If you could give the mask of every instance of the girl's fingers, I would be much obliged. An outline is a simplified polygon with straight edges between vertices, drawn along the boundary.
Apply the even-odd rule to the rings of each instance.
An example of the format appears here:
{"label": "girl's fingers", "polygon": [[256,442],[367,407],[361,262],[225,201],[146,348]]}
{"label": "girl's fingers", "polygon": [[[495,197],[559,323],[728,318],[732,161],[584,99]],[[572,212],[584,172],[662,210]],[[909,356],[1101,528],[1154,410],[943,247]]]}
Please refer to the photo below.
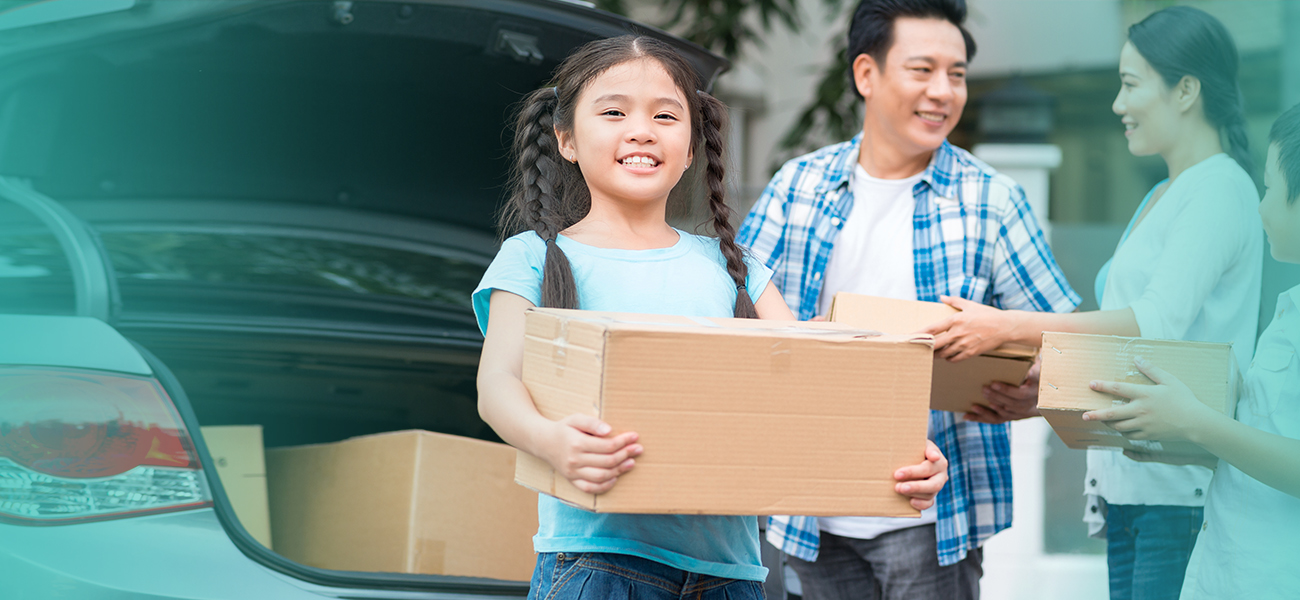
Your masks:
{"label": "girl's fingers", "polygon": [[594,437],[589,435],[579,438],[576,449],[582,452],[593,454],[612,454],[637,441],[638,435],[634,432],[626,432],[609,438]]}
{"label": "girl's fingers", "polygon": [[632,469],[635,465],[634,459],[626,459],[623,463],[613,468],[584,467],[577,469],[571,480],[575,481],[580,480],[586,481],[591,483],[598,484],[614,479]]}
{"label": "girl's fingers", "polygon": [[641,446],[637,445],[629,445],[618,451],[611,454],[585,454],[579,459],[582,466],[612,469],[622,464],[629,459],[639,455],[641,452]]}
{"label": "girl's fingers", "polygon": [[617,481],[617,477],[600,483],[595,483],[584,480],[572,480],[573,485],[581,491],[592,494],[600,494],[609,491]]}
{"label": "girl's fingers", "polygon": [[572,414],[561,420],[561,422],[582,432],[593,436],[602,437],[609,434],[612,430],[611,426],[597,418],[593,416],[582,414]]}

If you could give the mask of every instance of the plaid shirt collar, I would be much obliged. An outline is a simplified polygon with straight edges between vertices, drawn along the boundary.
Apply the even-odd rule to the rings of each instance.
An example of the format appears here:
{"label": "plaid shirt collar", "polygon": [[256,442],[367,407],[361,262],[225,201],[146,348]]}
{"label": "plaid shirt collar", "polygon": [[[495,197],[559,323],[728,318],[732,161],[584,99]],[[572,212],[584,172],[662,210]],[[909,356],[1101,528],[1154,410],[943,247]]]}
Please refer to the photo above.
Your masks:
{"label": "plaid shirt collar", "polygon": [[[859,160],[863,135],[860,131],[846,144],[827,158],[825,176],[815,189],[815,193],[819,196],[831,198],[847,199],[843,193],[850,185]],[[924,184],[938,199],[954,199],[958,192],[955,174],[959,168],[957,154],[953,146],[946,140],[932,154],[929,164],[922,173],[919,185]],[[840,202],[833,207],[834,211],[842,217],[847,216],[848,208]]]}

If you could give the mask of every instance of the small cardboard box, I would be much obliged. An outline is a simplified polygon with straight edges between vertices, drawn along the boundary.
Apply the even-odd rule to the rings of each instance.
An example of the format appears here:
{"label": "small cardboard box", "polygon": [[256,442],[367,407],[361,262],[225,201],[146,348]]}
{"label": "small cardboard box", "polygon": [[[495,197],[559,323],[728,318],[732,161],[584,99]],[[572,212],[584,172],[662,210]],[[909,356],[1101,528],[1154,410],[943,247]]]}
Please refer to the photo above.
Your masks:
{"label": "small cardboard box", "polygon": [[1134,360],[1140,356],[1173,375],[1187,385],[1201,402],[1230,417],[1234,415],[1240,384],[1240,374],[1229,344],[1046,332],[1043,336],[1042,362],[1038,408],[1067,447],[1079,449],[1094,447],[1141,450],[1177,454],[1198,453],[1198,448],[1190,443],[1130,440],[1101,422],[1082,420],[1082,413],[1125,403],[1125,399],[1092,390],[1089,385],[1092,380],[1145,384],[1154,383],[1137,369]]}
{"label": "small cardboard box", "polygon": [[923,460],[927,433],[931,336],[883,336],[839,324],[678,317],[532,308],[527,312],[523,379],[541,414],[555,420],[580,412],[609,422],[615,432],[636,431],[646,451],[609,492],[595,496],[580,491],[543,461],[520,451],[516,478],[518,483],[595,512],[760,515],[765,514],[919,516],[906,499],[894,492],[894,470]]}
{"label": "small cardboard box", "polygon": [[[982,394],[983,387],[995,381],[1018,385],[1023,382],[1038,353],[1035,349],[1022,345],[1008,344],[982,355],[955,363],[936,356],[933,361],[932,389],[930,401],[930,409],[965,413],[975,404],[988,405]],[[902,300],[841,292],[833,298],[829,319],[834,322],[874,329],[890,334],[900,335],[919,331],[960,311],[942,303]]]}
{"label": "small cardboard box", "polygon": [[522,581],[530,580],[535,563],[531,537],[538,531],[536,494],[513,484],[515,451],[507,445],[424,431],[401,431],[353,438],[335,443],[271,449],[266,452],[275,552],[304,565],[339,570],[452,575]]}
{"label": "small cardboard box", "polygon": [[252,537],[267,548],[272,548],[262,430],[260,425],[241,426],[207,426],[199,428],[205,444],[215,464],[217,473],[228,498],[240,522]]}

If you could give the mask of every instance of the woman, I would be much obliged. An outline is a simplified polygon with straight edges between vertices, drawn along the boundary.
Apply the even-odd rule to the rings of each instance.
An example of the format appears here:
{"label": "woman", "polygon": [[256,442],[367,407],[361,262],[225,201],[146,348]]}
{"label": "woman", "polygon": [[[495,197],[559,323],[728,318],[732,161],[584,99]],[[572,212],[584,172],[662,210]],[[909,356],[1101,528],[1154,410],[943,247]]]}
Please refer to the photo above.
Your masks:
{"label": "woman", "polygon": [[[1112,108],[1124,124],[1129,150],[1136,156],[1159,154],[1168,166],[1168,178],[1155,186],[1142,201],[1110,261],[1100,270],[1096,284],[1101,311],[1067,314],[1000,311],[958,298],[944,300],[963,311],[931,328],[939,355],[956,361],[1011,342],[1040,346],[1043,330],[1233,343],[1238,363],[1248,366],[1257,328],[1262,261],[1262,238],[1257,193],[1251,177],[1240,90],[1236,80],[1238,57],[1232,38],[1222,24],[1204,12],[1188,7],[1173,7],[1157,12],[1131,27],[1120,57],[1121,88]],[[1205,495],[1212,472],[1208,468],[1136,462],[1116,452],[1089,450],[1085,489],[1090,498],[1085,515],[1093,535],[1106,531],[1112,598],[1176,598],[1202,518]],[[998,422],[1025,415],[1036,398],[1036,381],[1017,389],[989,392],[990,408],[968,418]]]}

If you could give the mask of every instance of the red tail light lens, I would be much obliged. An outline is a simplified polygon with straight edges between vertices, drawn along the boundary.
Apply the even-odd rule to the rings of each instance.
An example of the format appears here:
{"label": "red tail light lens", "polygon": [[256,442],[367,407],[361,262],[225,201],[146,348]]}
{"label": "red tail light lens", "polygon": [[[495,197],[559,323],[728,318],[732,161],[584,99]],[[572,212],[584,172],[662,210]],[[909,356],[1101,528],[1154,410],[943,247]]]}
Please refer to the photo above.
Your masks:
{"label": "red tail light lens", "polygon": [[206,505],[211,501],[191,440],[170,398],[153,378],[71,369],[20,367],[0,368],[0,516],[40,522],[96,519]]}

